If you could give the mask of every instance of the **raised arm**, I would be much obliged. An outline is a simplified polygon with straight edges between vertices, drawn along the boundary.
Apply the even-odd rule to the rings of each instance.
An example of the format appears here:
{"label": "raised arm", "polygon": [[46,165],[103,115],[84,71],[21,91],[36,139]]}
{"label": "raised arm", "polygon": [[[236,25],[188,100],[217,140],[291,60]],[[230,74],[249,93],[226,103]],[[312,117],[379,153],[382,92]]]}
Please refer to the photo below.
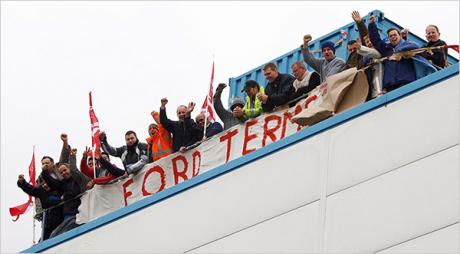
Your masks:
{"label": "raised arm", "polygon": [[305,62],[315,70],[315,71],[320,72],[321,70],[321,68],[322,60],[314,57],[312,53],[310,51],[308,45],[309,43],[312,39],[311,35],[308,34],[304,36],[303,41],[304,42],[302,46],[301,47],[301,51]]}
{"label": "raised arm", "polygon": [[99,138],[101,142],[101,146],[103,150],[104,151],[113,156],[117,157],[121,157],[122,153],[123,153],[123,149],[122,147],[118,148],[115,148],[108,144],[107,138],[105,132],[101,132]]}
{"label": "raised arm", "polygon": [[217,88],[215,93],[213,97],[213,100],[214,108],[217,114],[221,120],[226,119],[233,117],[232,113],[224,108],[224,107],[221,100],[221,95],[224,89],[227,85],[224,83],[220,83]]}
{"label": "raised arm", "polygon": [[69,157],[71,149],[70,145],[68,143],[68,135],[64,133],[61,134],[61,139],[63,142],[63,144],[60,156],[59,163],[69,163]]}
{"label": "raised arm", "polygon": [[39,197],[42,189],[39,187],[34,187],[25,181],[24,176],[23,174],[22,174],[18,176],[18,180],[17,183],[18,187],[22,189],[24,192],[31,196],[38,197]]}
{"label": "raised arm", "polygon": [[168,102],[167,98],[163,98],[162,100],[161,98],[160,116],[160,122],[164,128],[168,131],[172,133],[174,132],[174,122],[169,119],[168,118],[166,112],[166,107],[165,107]]}

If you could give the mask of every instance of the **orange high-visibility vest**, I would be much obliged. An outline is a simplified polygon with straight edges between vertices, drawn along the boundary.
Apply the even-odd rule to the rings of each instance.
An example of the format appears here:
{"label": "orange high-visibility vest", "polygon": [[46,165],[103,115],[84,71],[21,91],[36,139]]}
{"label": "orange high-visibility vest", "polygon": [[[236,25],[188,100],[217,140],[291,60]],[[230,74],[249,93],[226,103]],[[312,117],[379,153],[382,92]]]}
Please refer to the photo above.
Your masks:
{"label": "orange high-visibility vest", "polygon": [[161,124],[158,124],[158,126],[159,132],[153,137],[149,136],[146,140],[148,144],[151,144],[151,152],[153,160],[154,161],[156,161],[172,153],[172,142],[171,135],[166,129],[165,130]]}

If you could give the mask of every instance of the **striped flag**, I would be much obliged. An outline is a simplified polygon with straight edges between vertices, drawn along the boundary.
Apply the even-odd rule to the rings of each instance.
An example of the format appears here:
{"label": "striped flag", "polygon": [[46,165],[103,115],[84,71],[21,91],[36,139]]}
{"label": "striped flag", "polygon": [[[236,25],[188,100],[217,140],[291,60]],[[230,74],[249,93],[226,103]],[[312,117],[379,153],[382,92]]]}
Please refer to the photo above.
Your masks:
{"label": "striped flag", "polygon": [[213,61],[212,69],[210,85],[209,91],[206,97],[202,107],[201,110],[202,113],[205,113],[206,118],[208,115],[214,122],[215,120],[213,108],[213,90],[214,72],[214,63]]}

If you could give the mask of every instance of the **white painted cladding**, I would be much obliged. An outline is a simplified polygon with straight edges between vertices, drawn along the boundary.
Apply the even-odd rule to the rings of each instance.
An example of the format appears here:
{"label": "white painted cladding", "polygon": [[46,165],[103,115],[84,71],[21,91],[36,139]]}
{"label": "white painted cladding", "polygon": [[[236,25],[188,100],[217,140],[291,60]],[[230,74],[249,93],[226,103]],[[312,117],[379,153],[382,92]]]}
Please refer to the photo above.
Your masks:
{"label": "white painted cladding", "polygon": [[116,221],[47,250],[47,252],[180,252],[202,253],[211,252],[376,252],[421,252],[419,246],[430,246],[429,252],[458,252],[459,191],[459,93],[458,86],[459,80],[458,75],[441,83],[362,116],[349,122],[275,153]]}

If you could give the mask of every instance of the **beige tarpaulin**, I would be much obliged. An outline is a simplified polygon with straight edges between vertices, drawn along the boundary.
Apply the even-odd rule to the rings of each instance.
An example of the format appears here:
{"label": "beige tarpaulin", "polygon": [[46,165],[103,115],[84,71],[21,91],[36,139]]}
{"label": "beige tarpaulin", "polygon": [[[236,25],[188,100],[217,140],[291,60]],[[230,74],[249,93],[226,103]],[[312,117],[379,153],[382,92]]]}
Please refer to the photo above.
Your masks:
{"label": "beige tarpaulin", "polygon": [[309,96],[317,96],[318,98],[308,105],[310,106],[292,118],[292,121],[302,126],[311,125],[327,118],[333,115],[344,111],[350,108],[365,102],[368,92],[369,86],[363,70],[358,71],[356,68],[351,68],[331,76],[326,79],[326,82],[314,89]]}

